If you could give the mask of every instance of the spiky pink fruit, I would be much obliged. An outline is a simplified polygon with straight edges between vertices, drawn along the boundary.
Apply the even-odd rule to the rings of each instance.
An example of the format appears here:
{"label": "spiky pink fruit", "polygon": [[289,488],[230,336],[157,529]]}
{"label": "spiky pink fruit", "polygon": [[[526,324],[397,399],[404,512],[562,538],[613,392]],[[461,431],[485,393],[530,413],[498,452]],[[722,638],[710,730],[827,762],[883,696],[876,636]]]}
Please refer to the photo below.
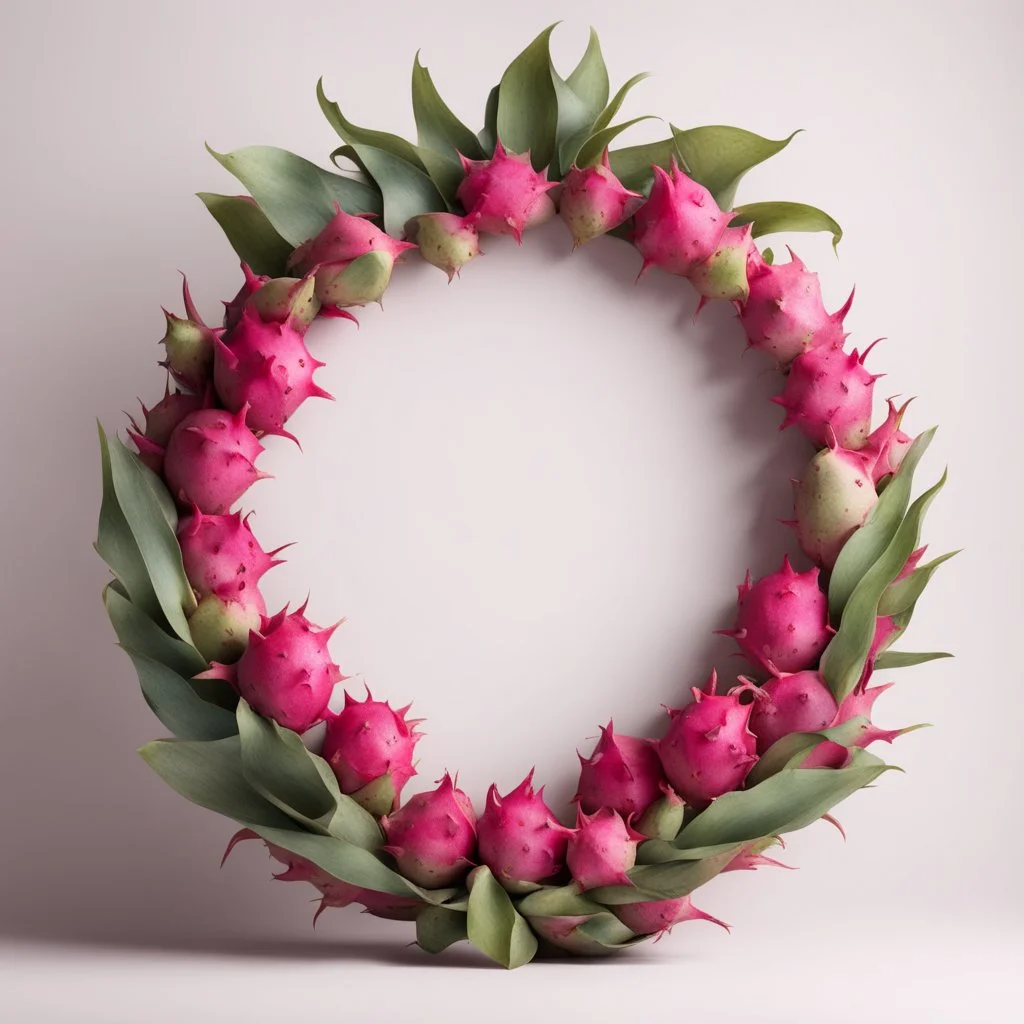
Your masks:
{"label": "spiky pink fruit", "polygon": [[740,307],[740,318],[750,346],[765,352],[785,367],[804,351],[828,344],[842,344],[844,337],[843,322],[853,301],[853,292],[841,309],[830,315],[824,308],[817,274],[808,271],[802,262],[790,248],[791,262],[784,264],[767,264],[753,248],[747,270],[749,286],[748,298]]}
{"label": "spiky pink fruit", "polygon": [[439,888],[451,885],[467,874],[476,846],[476,815],[469,797],[455,786],[451,776],[446,772],[436,790],[416,795],[396,812],[380,820],[389,844],[385,848],[395,859],[402,874],[413,882],[426,888]]}
{"label": "spiky pink fruit", "polygon": [[343,710],[337,714],[327,714],[327,728],[322,755],[331,766],[343,793],[354,794],[379,779],[389,778],[393,797],[389,810],[397,809],[402,788],[416,772],[413,766],[413,750],[421,736],[414,730],[419,720],[407,720],[408,706],[394,711],[387,702],[376,701],[368,691],[365,701],[357,701],[346,692]]}
{"label": "spiky pink fruit", "polygon": [[162,399],[149,409],[140,402],[145,425],[141,427],[134,418],[129,416],[131,427],[127,432],[137,448],[141,461],[156,473],[162,475],[165,449],[172,432],[186,416],[204,406],[204,399],[200,396],[177,390],[171,392],[168,386]]}
{"label": "spiky pink fruit", "polygon": [[573,831],[560,824],[543,799],[543,786],[537,793],[532,789],[533,770],[521,784],[504,796],[499,795],[496,785],[492,784],[487,793],[485,810],[478,823],[478,849],[481,862],[487,865],[505,888],[513,892],[520,891],[534,883],[547,882],[558,876],[564,868],[568,839]]}
{"label": "spiky pink fruit", "polygon": [[762,854],[748,849],[735,856],[721,871],[725,872],[743,870],[755,870],[762,867],[776,867],[788,870],[796,870],[791,866]]}
{"label": "spiky pink fruit", "polygon": [[861,451],[871,459],[871,473],[873,482],[877,485],[881,479],[896,472],[913,442],[914,438],[904,432],[900,427],[904,415],[910,403],[909,399],[902,407],[897,408],[891,398],[887,400],[888,412],[886,421],[868,436],[867,443]]}
{"label": "spiky pink fruit", "polygon": [[576,829],[569,837],[566,856],[566,862],[571,875],[583,891],[603,886],[631,884],[627,872],[635,865],[637,845],[645,836],[631,828],[617,811],[606,807],[589,816],[578,808]]}
{"label": "spiky pink fruit", "polygon": [[407,227],[408,237],[418,245],[420,254],[425,261],[445,271],[450,281],[458,274],[463,266],[481,253],[479,235],[473,218],[445,212],[432,212],[413,218]]}
{"label": "spiky pink fruit", "polygon": [[558,212],[569,228],[574,242],[574,248],[606,233],[625,222],[640,204],[643,198],[640,194],[626,189],[612,171],[606,149],[598,165],[581,168],[573,166],[564,177],[558,205]]}
{"label": "spiky pink fruit", "polygon": [[609,908],[625,925],[638,935],[649,935],[669,932],[674,925],[688,921],[703,920],[716,924],[728,931],[730,926],[695,907],[688,895],[675,899],[617,905]]}
{"label": "spiky pink fruit", "polygon": [[247,302],[247,307],[255,311],[263,321],[290,325],[300,333],[304,333],[320,311],[320,302],[315,293],[315,279],[311,276],[303,278],[285,277],[274,278],[264,281]]}
{"label": "spiky pink fruit", "polygon": [[200,316],[190,294],[187,279],[183,276],[183,300],[187,317],[180,318],[165,310],[166,326],[165,336],[158,342],[165,346],[166,357],[161,363],[181,385],[200,394],[205,391],[211,375],[213,363],[213,343],[221,330],[208,327]]}
{"label": "spiky pink fruit", "polygon": [[681,171],[673,158],[670,174],[658,166],[654,166],[654,179],[649,199],[635,212],[632,242],[644,258],[641,273],[654,265],[674,275],[688,276],[696,266],[711,257],[718,247],[732,214],[722,211],[708,190]]}
{"label": "spiky pink fruit", "polygon": [[248,589],[257,585],[264,574],[282,561],[273,557],[280,549],[267,553],[263,550],[252,533],[248,523],[249,515],[243,517],[240,512],[222,515],[207,515],[196,509],[193,514],[179,521],[177,534],[186,576],[198,595],[216,594],[222,598],[242,599]]}
{"label": "spiky pink fruit", "polygon": [[757,738],[757,753],[762,756],[776,741],[789,734],[799,732],[814,732],[829,727],[834,721],[838,708],[836,700],[818,671],[806,670],[794,673],[783,673],[766,682],[756,692],[750,716],[750,729]]}
{"label": "spiky pink fruit", "polygon": [[529,153],[509,154],[499,140],[490,159],[476,160],[461,157],[465,175],[456,192],[456,197],[466,210],[467,216],[481,233],[511,235],[521,242],[523,231],[551,218],[555,212],[554,204],[547,194],[557,183],[548,181],[544,173],[533,170]]}
{"label": "spiky pink fruit", "polygon": [[795,530],[801,548],[812,560],[829,569],[833,567],[841,549],[852,534],[863,525],[877,501],[877,495],[870,472],[870,458],[835,444],[818,452],[811,460],[795,487]]}
{"label": "spiky pink fruit", "polygon": [[866,720],[861,727],[859,734],[850,745],[864,748],[877,741],[891,743],[897,738],[915,727],[892,730],[880,729],[871,722],[874,704],[880,696],[894,684],[888,683],[872,687],[859,686],[847,696],[839,706],[833,725],[841,725],[855,718],[862,718]]}
{"label": "spiky pink fruit", "polygon": [[780,570],[751,583],[749,571],[744,582],[738,588],[737,618],[734,629],[717,632],[734,638],[746,657],[755,665],[767,671],[797,672],[815,665],[828,643],[831,633],[828,624],[828,598],[818,585],[819,569],[815,567],[801,574],[794,570],[787,555]]}
{"label": "spiky pink fruit", "polygon": [[286,607],[272,617],[262,617],[259,630],[250,633],[248,645],[238,662],[232,665],[216,663],[198,678],[220,678],[232,683],[250,706],[260,714],[295,732],[304,732],[323,718],[335,684],[343,678],[339,668],[332,660],[327,645],[338,624],[322,630],[306,618],[304,604],[290,615]]}
{"label": "spiky pink fruit", "polygon": [[266,612],[265,602],[256,585],[250,585],[242,592],[232,597],[224,597],[211,593],[200,598],[195,609],[188,619],[190,634],[194,645],[208,663],[230,664],[237,661],[245,651],[252,631],[258,629]]}
{"label": "spiky pink fruit", "polygon": [[863,365],[870,348],[861,355],[855,350],[847,354],[838,342],[819,346],[802,353],[792,361],[782,395],[772,400],[786,411],[780,430],[795,424],[816,447],[823,448],[828,444],[830,430],[839,444],[848,449],[862,449],[867,442],[872,412],[874,383],[881,376],[869,373]]}
{"label": "spiky pink fruit", "polygon": [[241,265],[244,280],[239,290],[231,300],[224,303],[225,310],[223,323],[225,330],[230,331],[237,323],[241,316],[243,309],[254,294],[265,284],[270,281],[270,277],[266,275],[256,275],[244,260]]}
{"label": "spiky pink fruit", "polygon": [[752,706],[740,704],[737,688],[725,695],[716,695],[717,673],[713,671],[704,689],[692,687],[694,702],[680,709],[668,709],[670,723],[667,733],[658,743],[658,752],[670,783],[688,804],[705,808],[710,801],[723,794],[738,789],[757,760],[755,736],[747,728]]}
{"label": "spiky pink fruit", "polygon": [[578,754],[581,766],[578,788],[574,799],[584,812],[593,813],[604,807],[614,809],[627,818],[640,815],[661,796],[661,786],[665,784],[665,775],[653,741],[635,737],[615,734],[611,720],[606,727],[600,727],[600,737],[591,756],[585,759]]}
{"label": "spiky pink fruit", "polygon": [[193,505],[205,514],[225,514],[253,483],[269,475],[256,470],[254,461],[264,449],[246,422],[248,407],[244,405],[235,413],[220,409],[201,409],[186,416],[172,433],[167,446],[164,462],[164,476],[171,494],[184,508]]}
{"label": "spiky pink fruit", "polygon": [[216,340],[214,378],[218,394],[226,407],[233,412],[247,406],[247,423],[252,430],[267,433],[283,434],[284,423],[308,397],[333,398],[313,381],[315,369],[324,365],[309,353],[301,333],[290,323],[266,322],[250,307],[246,306],[237,325],[225,338]]}
{"label": "spiky pink fruit", "polygon": [[728,300],[741,302],[746,301],[749,291],[747,275],[747,263],[753,247],[752,225],[746,225],[739,227],[727,227],[712,254],[705,260],[695,266],[686,276],[701,296],[700,307],[710,300]]}

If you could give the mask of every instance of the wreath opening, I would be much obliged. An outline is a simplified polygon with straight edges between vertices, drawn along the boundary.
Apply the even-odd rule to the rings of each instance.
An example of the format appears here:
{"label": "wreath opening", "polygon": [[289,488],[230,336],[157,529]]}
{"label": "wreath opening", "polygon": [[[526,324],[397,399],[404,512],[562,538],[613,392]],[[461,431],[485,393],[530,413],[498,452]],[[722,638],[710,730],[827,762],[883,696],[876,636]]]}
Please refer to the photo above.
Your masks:
{"label": "wreath opening", "polygon": [[[338,174],[271,146],[212,155],[246,187],[247,196],[200,195],[242,260],[243,283],[217,324],[203,319],[184,284],[184,316],[166,313],[164,397],[129,426],[134,451],[100,430],[103,488],[97,549],[114,573],[103,597],[119,641],[134,662],[146,701],[172,736],[143,747],[145,761],[181,795],[238,823],[225,855],[242,839],[261,839],[281,868],[275,877],[313,884],[322,910],[356,903],[374,915],[415,922],[417,943],[433,953],[465,938],[499,965],[519,967],[540,952],[608,955],[697,918],[723,924],[692,903],[692,892],[724,871],[778,866],[768,852],[786,834],[831,816],[833,806],[892,768],[867,747],[903,734],[874,724],[873,705],[887,687],[874,674],[949,655],[893,650],[944,555],[925,562],[920,538],[924,517],[946,476],[914,499],[913,476],[935,432],[905,433],[908,403],[890,399],[882,422],[874,422],[876,372],[869,348],[852,348],[845,323],[854,297],[827,310],[817,278],[792,250],[781,262],[758,238],[787,231],[842,231],[827,213],[795,201],[735,204],[736,186],[747,171],[789,145],[732,126],[673,127],[660,142],[614,149],[618,135],[643,118],[615,120],[638,75],[613,95],[596,33],[575,69],[564,79],[550,61],[551,27],[508,66],[487,102],[484,128],[474,133],[450,111],[416,57],[412,86],[417,142],[351,123],[318,85],[320,108],[343,141],[331,158],[351,165]],[[809,440],[809,460],[794,484],[794,549],[776,572],[740,583],[735,620],[722,626],[748,667],[730,680],[712,674],[685,699],[671,694],[659,736],[623,736],[609,719],[592,750],[581,755],[573,823],[554,813],[530,773],[506,793],[491,785],[481,808],[446,773],[431,790],[414,791],[418,720],[370,691],[354,693],[329,650],[335,628],[312,620],[306,604],[269,610],[260,587],[282,550],[265,550],[251,527],[246,502],[268,436],[293,438],[288,421],[306,400],[326,398],[305,333],[318,316],[355,320],[352,310],[381,299],[397,267],[415,253],[454,280],[495,234],[514,237],[560,216],[576,248],[612,234],[638,251],[637,271],[682,277],[707,302],[732,303],[746,341],[780,371],[782,420]]]}

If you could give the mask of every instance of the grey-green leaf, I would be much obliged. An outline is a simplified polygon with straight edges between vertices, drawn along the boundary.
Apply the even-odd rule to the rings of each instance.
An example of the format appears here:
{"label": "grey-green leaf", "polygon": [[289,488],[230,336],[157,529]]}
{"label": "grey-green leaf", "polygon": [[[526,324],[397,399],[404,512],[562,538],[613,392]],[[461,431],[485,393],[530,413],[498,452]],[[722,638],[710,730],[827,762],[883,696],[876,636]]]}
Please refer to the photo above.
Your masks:
{"label": "grey-green leaf", "polygon": [[893,670],[906,667],[910,667],[936,660],[954,657],[950,652],[906,652],[889,650],[882,653],[875,660],[874,666],[877,671]]}
{"label": "grey-green leaf", "polygon": [[235,252],[255,273],[274,277],[283,276],[286,272],[286,262],[293,248],[276,230],[254,200],[246,196],[230,196],[200,191],[198,196],[220,226]]}
{"label": "grey-green leaf", "polygon": [[628,93],[641,81],[649,77],[649,73],[639,73],[628,80],[617,92],[610,102],[596,119],[593,128],[595,133],[607,128],[619,111]]}
{"label": "grey-green leaf", "polygon": [[887,588],[879,604],[878,614],[896,616],[914,607],[934,574],[941,565],[960,552],[954,551],[945,554],[917,568],[905,579],[896,581]]}
{"label": "grey-green leaf", "polygon": [[486,155],[476,136],[449,108],[439,94],[428,69],[421,64],[418,52],[414,61],[412,80],[412,100],[414,117],[417,128],[421,160],[423,148],[448,157],[458,166],[458,153],[472,159],[482,159]]}
{"label": "grey-green leaf", "polygon": [[469,878],[469,896],[467,920],[467,932],[469,941],[488,957],[506,968],[515,968],[530,962],[537,950],[537,940],[524,919],[515,909],[508,895],[486,865],[474,869]]}
{"label": "grey-green leaf", "polygon": [[391,236],[402,237],[406,222],[414,216],[431,211],[444,211],[448,209],[447,203],[430,178],[419,166],[415,166],[387,151],[365,144],[353,143],[352,147],[362,164],[378,186],[383,197],[383,227]]}
{"label": "grey-green leaf", "polygon": [[566,79],[566,83],[585,104],[593,120],[605,108],[608,102],[610,88],[607,68],[601,50],[599,39],[595,30],[591,27],[586,51],[577,66]]}
{"label": "grey-green leaf", "polygon": [[601,912],[601,905],[580,892],[579,886],[573,883],[568,885],[556,887],[546,886],[526,895],[516,902],[517,909],[525,916],[581,916]]}
{"label": "grey-green leaf", "polygon": [[605,150],[618,135],[630,127],[644,120],[652,119],[650,115],[644,115],[596,132],[587,139],[575,155],[575,164],[580,167],[586,167],[599,163]]}
{"label": "grey-green leaf", "polygon": [[451,910],[441,906],[427,906],[416,917],[416,943],[427,952],[435,954],[443,951],[453,944],[467,939],[467,914]]}
{"label": "grey-green leaf", "polygon": [[649,194],[653,179],[652,164],[667,169],[673,160],[681,160],[674,139],[671,138],[637,146],[610,151],[609,155],[611,168],[613,172],[627,189],[645,194]]}
{"label": "grey-green leaf", "polygon": [[555,157],[558,126],[558,104],[552,72],[549,46],[550,36],[555,26],[551,25],[539,34],[536,38],[506,69],[499,86],[496,116],[496,136],[509,152],[520,154],[529,151],[534,168],[540,170],[551,164]]}
{"label": "grey-green leaf", "polygon": [[496,147],[497,135],[497,119],[500,84],[493,87],[488,94],[485,106],[484,126],[477,136],[485,155],[490,156]]}
{"label": "grey-green leaf", "polygon": [[776,201],[746,204],[736,207],[730,226],[752,225],[752,236],[756,237],[779,232],[814,232],[823,231],[831,233],[833,248],[837,247],[843,233],[839,224],[825,212],[815,207],[801,203]]}
{"label": "grey-green leaf", "polygon": [[590,895],[599,903],[617,905],[639,902],[650,899],[673,899],[687,895],[719,874],[743,849],[743,844],[734,844],[708,857],[695,860],[643,865],[633,868],[628,874],[634,886],[612,886],[595,889]]}

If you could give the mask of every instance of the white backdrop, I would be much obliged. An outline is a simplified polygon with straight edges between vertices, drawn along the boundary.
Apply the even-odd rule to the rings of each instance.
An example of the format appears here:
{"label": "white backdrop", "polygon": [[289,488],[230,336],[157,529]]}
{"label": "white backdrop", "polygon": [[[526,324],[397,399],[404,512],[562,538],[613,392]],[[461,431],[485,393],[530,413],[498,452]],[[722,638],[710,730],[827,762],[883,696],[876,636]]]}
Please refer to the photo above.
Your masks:
{"label": "white backdrop", "polygon": [[[522,0],[501,10],[454,0],[381,4],[178,3],[8,3],[3,201],[4,531],[0,737],[0,918],[14,1019],[115,1021],[221,1017],[233,1001],[253,1022],[325,999],[365,1020],[621,1020],[685,1000],[702,1021],[815,1019],[968,1020],[996,1014],[1021,958],[1019,671],[1013,652],[1020,624],[1020,352],[1013,282],[1019,235],[1020,6],[1012,2],[917,3],[759,3],[619,5]],[[435,962],[404,946],[410,929],[336,910],[311,934],[305,890],[270,882],[267,859],[253,844],[216,870],[231,824],[183,802],[144,767],[134,749],[158,733],[98,601],[106,571],[92,551],[100,480],[93,418],[117,428],[135,395],[156,400],[160,304],[178,310],[178,268],[209,315],[237,288],[237,265],[194,191],[238,191],[201,146],[280,145],[323,163],[337,141],[315,105],[317,76],[353,121],[409,133],[408,72],[417,47],[456,111],[475,125],[495,76],[541,27],[560,16],[555,55],[568,65],[595,24],[616,85],[640,69],[656,73],[628,100],[627,114],[658,113],[678,124],[735,123],[772,137],[808,130],[741,186],[739,200],[796,199],[825,207],[847,230],[836,260],[824,235],[792,238],[834,307],[858,284],[848,325],[859,345],[885,334],[868,365],[887,374],[877,394],[915,394],[910,427],[942,426],[921,476],[929,484],[948,462],[951,478],[925,529],[933,553],[967,547],[931,584],[904,647],[954,649],[958,659],[902,672],[877,711],[881,725],[935,724],[900,740],[890,757],[905,768],[839,808],[849,841],[822,824],[793,837],[786,854],[801,871],[731,875],[702,890],[699,905],[736,926],[732,937],[699,923],[609,965],[537,965],[505,977],[459,952]],[[731,643],[709,632],[730,624],[735,583],[775,568],[790,542],[788,480],[809,453],[796,432],[777,434],[776,377],[743,346],[731,313],[711,307],[696,320],[689,286],[654,272],[634,287],[637,255],[613,240],[570,254],[567,232],[557,223],[527,235],[523,249],[500,239],[453,284],[413,258],[361,325],[317,325],[310,341],[336,403],[309,402],[292,421],[305,451],[271,440],[263,466],[278,477],[250,492],[264,545],[300,541],[265,583],[271,606],[310,595],[314,619],[349,618],[332,647],[345,672],[426,718],[419,783],[455,768],[479,805],[491,779],[507,789],[533,764],[555,802],[572,794],[576,755],[612,713],[620,731],[645,730],[713,665],[736,672]],[[623,139],[636,143],[666,130],[654,121]]]}

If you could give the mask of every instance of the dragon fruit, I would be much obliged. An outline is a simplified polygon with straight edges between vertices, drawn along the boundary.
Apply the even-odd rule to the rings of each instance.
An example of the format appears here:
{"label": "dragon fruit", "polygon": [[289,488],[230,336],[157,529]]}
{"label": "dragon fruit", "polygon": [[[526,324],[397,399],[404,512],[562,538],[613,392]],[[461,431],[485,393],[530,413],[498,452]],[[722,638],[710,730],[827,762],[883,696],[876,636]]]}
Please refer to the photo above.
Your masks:
{"label": "dragon fruit", "polygon": [[634,933],[640,935],[660,934],[670,932],[673,926],[687,921],[702,920],[716,924],[728,931],[730,927],[722,921],[707,914],[694,906],[689,895],[680,898],[625,904],[611,907],[612,912]]}
{"label": "dragon fruit", "polygon": [[780,430],[795,424],[817,448],[827,446],[830,429],[838,444],[853,450],[863,448],[867,442],[873,406],[873,386],[880,375],[870,374],[863,365],[871,347],[861,355],[855,350],[850,353],[845,352],[840,344],[826,344],[804,352],[792,360],[782,395],[772,400],[786,411]]}
{"label": "dragon fruit", "polygon": [[166,331],[159,343],[165,346],[166,357],[161,363],[181,385],[194,392],[203,393],[210,379],[213,363],[213,344],[220,331],[207,326],[200,316],[190,294],[187,279],[183,277],[183,300],[187,318],[179,318],[165,309]]}
{"label": "dragon fruit", "polygon": [[653,265],[674,275],[687,276],[700,264],[712,257],[718,248],[731,216],[720,209],[709,191],[682,172],[673,158],[670,174],[658,166],[654,166],[654,179],[649,199],[635,213],[632,241],[644,259],[641,274]]}
{"label": "dragon fruit", "polygon": [[738,607],[735,627],[718,633],[734,638],[746,657],[755,665],[767,671],[797,672],[815,665],[828,643],[832,631],[828,625],[828,598],[818,585],[819,569],[815,567],[801,574],[794,570],[787,555],[780,570],[751,583],[749,571],[743,584],[738,587]]}
{"label": "dragon fruit", "polygon": [[211,593],[201,597],[188,622],[193,644],[208,663],[232,664],[244,654],[251,632],[258,629],[266,613],[266,606],[263,598],[256,586],[249,586],[242,595],[236,597],[224,597]]}
{"label": "dragon fruit", "polygon": [[616,810],[626,818],[642,815],[659,797],[666,778],[652,740],[614,734],[613,722],[609,721],[608,726],[600,728],[600,737],[591,756],[585,759],[577,753],[581,764],[580,777],[577,792],[573,798],[584,812],[593,813],[604,807]]}
{"label": "dragon fruit", "polygon": [[869,435],[862,452],[871,459],[871,471],[872,479],[876,486],[885,477],[897,471],[914,440],[900,428],[902,420],[910,401],[897,409],[892,398],[887,400],[888,410],[887,418],[882,425]]}
{"label": "dragon fruit", "polygon": [[387,838],[386,850],[394,857],[401,873],[413,882],[426,888],[439,888],[451,885],[463,878],[469,870],[476,845],[476,815],[469,797],[456,787],[450,775],[446,773],[437,788],[431,792],[418,794],[393,814],[382,818],[381,824]]}
{"label": "dragon fruit", "polygon": [[323,363],[313,358],[306,346],[301,332],[290,322],[264,321],[256,311],[246,305],[236,326],[225,339],[216,339],[214,379],[218,394],[226,407],[233,412],[247,406],[246,422],[252,430],[266,433],[283,434],[284,423],[308,397],[333,398],[313,381],[313,374]]}
{"label": "dragon fruit", "polygon": [[264,448],[246,424],[248,407],[243,404],[235,414],[221,409],[201,409],[186,416],[172,433],[167,446],[164,462],[164,476],[171,494],[184,508],[193,505],[206,514],[224,514],[257,481],[270,475],[256,469],[254,462]]}
{"label": "dragon fruit", "polygon": [[230,331],[240,319],[242,311],[251,298],[260,288],[271,280],[268,275],[256,275],[248,264],[243,261],[241,267],[243,274],[243,283],[234,297],[229,301],[224,303],[225,310],[223,322],[225,330]]}
{"label": "dragon fruit", "polygon": [[445,212],[435,212],[421,215],[412,219],[407,226],[408,237],[418,245],[421,256],[426,262],[445,271],[450,281],[458,274],[463,266],[481,253],[478,231],[472,218]]}
{"label": "dragon fruit", "polygon": [[173,431],[186,416],[204,407],[206,401],[200,396],[176,390],[172,393],[167,385],[163,398],[150,409],[140,402],[145,425],[141,428],[134,418],[129,417],[131,425],[128,434],[136,446],[141,460],[157,474],[162,474],[166,446]]}
{"label": "dragon fruit", "polygon": [[326,735],[322,754],[337,778],[342,792],[351,795],[378,816],[397,810],[402,788],[416,772],[413,765],[413,750],[421,735],[414,730],[420,720],[407,720],[408,705],[396,711],[386,702],[375,701],[368,689],[365,701],[357,701],[346,692],[343,710],[337,714],[328,714]]}
{"label": "dragon fruit", "polygon": [[722,794],[738,789],[757,760],[755,736],[747,728],[752,706],[740,704],[737,691],[748,687],[738,687],[724,695],[717,695],[717,673],[713,671],[704,689],[692,687],[694,702],[681,709],[668,709],[670,723],[667,733],[658,743],[658,752],[670,783],[687,803],[702,808]]}
{"label": "dragon fruit", "polygon": [[894,684],[889,683],[871,687],[859,686],[847,696],[839,706],[833,725],[843,724],[855,718],[867,719],[862,726],[859,735],[849,745],[864,748],[877,741],[891,743],[897,738],[915,727],[892,730],[880,729],[871,722],[874,704],[880,696]]}
{"label": "dragon fruit", "polygon": [[683,826],[685,814],[685,805],[683,799],[665,782],[660,786],[662,795],[647,808],[636,823],[636,830],[646,837],[668,841],[674,840]]}
{"label": "dragon fruit", "polygon": [[838,708],[835,698],[818,672],[813,670],[806,670],[794,673],[780,673],[761,686],[756,692],[750,716],[749,727],[757,738],[757,754],[762,755],[779,739],[794,732],[814,732],[828,727],[833,724]]}
{"label": "dragon fruit", "polygon": [[802,262],[790,248],[791,263],[783,264],[768,264],[754,248],[747,269],[749,296],[740,306],[740,318],[750,346],[761,350],[776,359],[781,366],[787,366],[804,351],[826,345],[841,345],[844,339],[843,322],[852,304],[853,292],[841,309],[830,315],[824,308],[817,274],[808,271]]}
{"label": "dragon fruit", "polygon": [[740,227],[726,227],[713,253],[705,260],[693,267],[687,277],[701,296],[700,307],[710,300],[728,300],[744,302],[748,296],[747,264],[753,245],[751,224]]}
{"label": "dragon fruit", "polygon": [[575,248],[617,227],[629,218],[644,198],[639,194],[626,189],[611,170],[607,148],[600,164],[582,168],[572,167],[563,180],[558,206],[558,212],[569,228],[573,238]]}
{"label": "dragon fruit", "polygon": [[814,561],[829,569],[833,567],[841,549],[852,534],[863,525],[877,501],[877,494],[871,476],[869,457],[831,443],[829,447],[818,452],[811,460],[795,487],[795,518],[793,522],[801,549]]}
{"label": "dragon fruit", "polygon": [[263,616],[258,629],[250,633],[247,648],[235,664],[214,663],[209,670],[197,678],[221,678],[231,683],[254,710],[285,728],[301,733],[323,719],[334,685],[343,678],[338,667],[332,660],[327,645],[338,624],[321,630],[305,617],[306,603],[289,615],[287,606],[272,617]]}
{"label": "dragon fruit", "polygon": [[[267,280],[259,287],[248,301],[247,307],[253,309],[263,321],[290,325],[301,333],[312,323],[320,310],[320,302],[315,293],[315,279],[310,276],[303,278],[282,277]],[[238,319],[241,320],[241,310]]]}
{"label": "dragon fruit", "polygon": [[543,799],[543,787],[535,793],[532,787],[533,770],[521,784],[504,796],[499,795],[495,785],[491,785],[487,794],[485,810],[478,823],[478,848],[480,861],[488,866],[502,885],[512,893],[533,889],[533,884],[552,881],[564,870],[568,841],[573,831],[560,824]]}
{"label": "dragon fruit", "polygon": [[570,874],[583,891],[611,885],[631,885],[627,872],[635,865],[637,845],[645,836],[631,828],[617,811],[606,807],[589,816],[578,808],[576,829],[569,837],[566,855],[566,861]]}
{"label": "dragon fruit", "polygon": [[529,153],[511,154],[498,140],[492,158],[484,160],[461,159],[465,175],[456,192],[456,197],[466,210],[467,217],[482,233],[513,236],[521,243],[524,230],[550,219],[555,214],[555,207],[548,193],[558,182],[548,182],[544,173],[533,170]]}

